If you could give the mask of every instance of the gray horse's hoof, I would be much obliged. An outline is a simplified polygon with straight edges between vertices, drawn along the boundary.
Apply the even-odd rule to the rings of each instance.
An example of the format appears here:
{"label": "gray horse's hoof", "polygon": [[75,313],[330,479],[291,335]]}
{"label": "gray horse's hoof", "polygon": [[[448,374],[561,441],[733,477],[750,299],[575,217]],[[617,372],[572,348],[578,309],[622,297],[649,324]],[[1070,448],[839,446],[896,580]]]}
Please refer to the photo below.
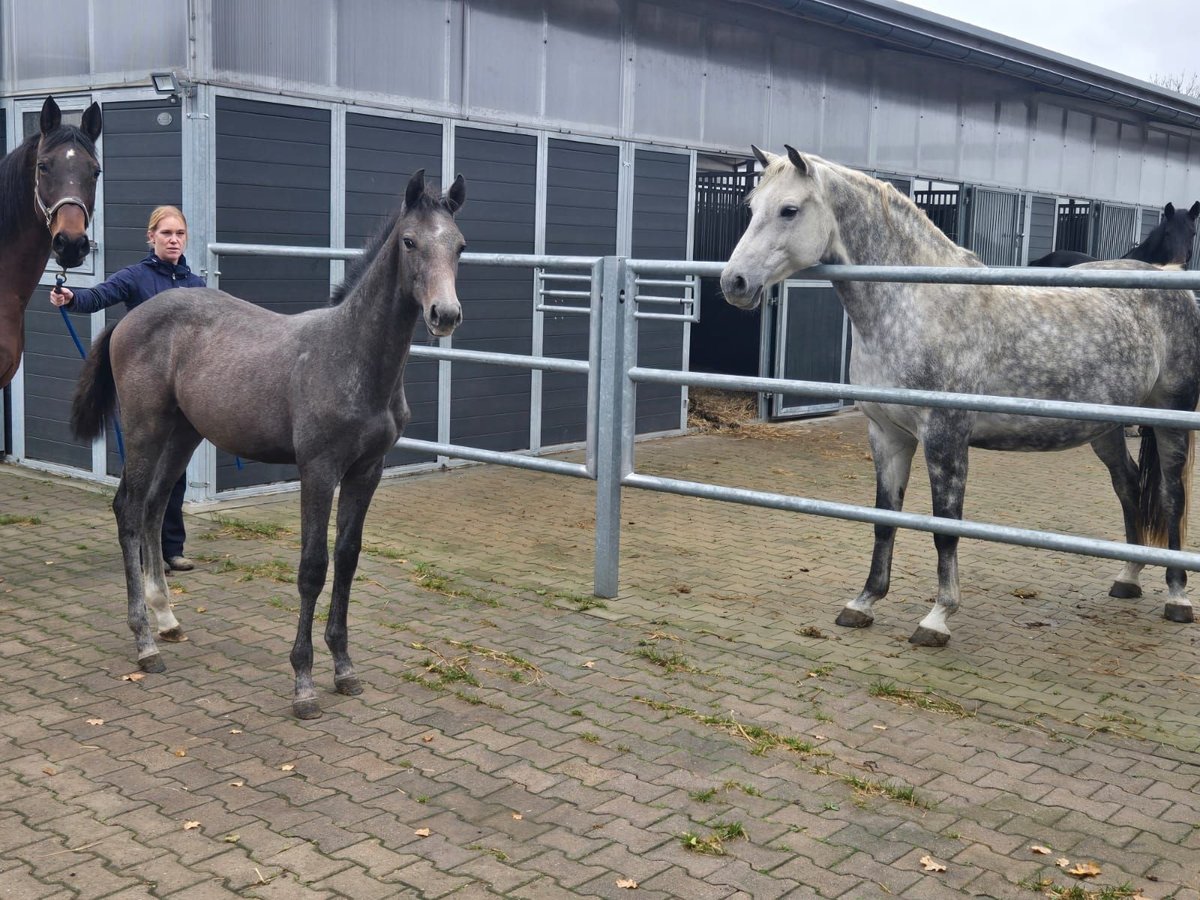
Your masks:
{"label": "gray horse's hoof", "polygon": [[161,640],[174,643],[187,641],[188,639],[180,625],[164,631],[159,631],[158,638]]}
{"label": "gray horse's hoof", "polygon": [[293,711],[295,716],[299,719],[315,719],[321,717],[321,711],[317,700],[313,699],[293,701]]}
{"label": "gray horse's hoof", "polygon": [[909,643],[919,646],[930,647],[943,647],[947,645],[950,637],[949,633],[942,632],[919,626],[909,638]]}
{"label": "gray horse's hoof", "polygon": [[159,674],[166,671],[166,667],[160,655],[157,652],[137,660],[139,667],[143,672],[154,674]]}
{"label": "gray horse's hoof", "polygon": [[1167,603],[1164,608],[1164,618],[1169,621],[1177,623],[1194,623],[1194,614],[1193,607],[1189,605]]}
{"label": "gray horse's hoof", "polygon": [[853,628],[864,628],[873,624],[873,616],[867,613],[854,609],[845,606],[840,612],[834,623],[839,626]]}
{"label": "gray horse's hoof", "polygon": [[1121,599],[1136,599],[1142,597],[1143,593],[1140,585],[1133,583],[1118,580],[1114,582],[1109,592],[1110,597]]}
{"label": "gray horse's hoof", "polygon": [[356,675],[352,675],[341,678],[335,678],[335,689],[338,693],[349,696],[353,696],[361,694],[363,690],[362,683]]}

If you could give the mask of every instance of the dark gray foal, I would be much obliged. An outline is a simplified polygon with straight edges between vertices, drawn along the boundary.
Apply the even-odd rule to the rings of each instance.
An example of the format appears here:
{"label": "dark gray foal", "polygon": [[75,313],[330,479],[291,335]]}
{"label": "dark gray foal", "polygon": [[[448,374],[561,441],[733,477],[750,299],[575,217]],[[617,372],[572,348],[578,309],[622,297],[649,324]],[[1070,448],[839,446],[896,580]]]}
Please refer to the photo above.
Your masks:
{"label": "dark gray foal", "polygon": [[125,431],[126,461],[114,506],[126,572],[129,625],[135,636],[139,666],[148,673],[165,671],[146,613],[147,600],[155,611],[160,639],[183,640],[182,630],[169,606],[158,536],[169,492],[202,437],[229,453],[265,462],[297,464],[301,478],[302,550],[297,579],[301,606],[291,660],[295,674],[293,710],[300,719],[320,716],[312,674],[312,621],[328,568],[327,528],[335,489],[340,485],[332,597],[325,637],[333,657],[337,692],[356,695],[363,690],[348,653],[347,612],[366,512],[381,476],[384,458],[411,417],[403,386],[404,369],[418,320],[435,336],[450,335],[463,318],[456,290],[457,264],[465,243],[453,217],[466,198],[461,175],[444,196],[427,191],[422,170],[410,179],[401,211],[387,223],[326,308],[282,316],[210,288],[187,288],[162,292],[101,334],[88,356],[74,400],[72,424],[80,438],[96,437],[119,395]]}

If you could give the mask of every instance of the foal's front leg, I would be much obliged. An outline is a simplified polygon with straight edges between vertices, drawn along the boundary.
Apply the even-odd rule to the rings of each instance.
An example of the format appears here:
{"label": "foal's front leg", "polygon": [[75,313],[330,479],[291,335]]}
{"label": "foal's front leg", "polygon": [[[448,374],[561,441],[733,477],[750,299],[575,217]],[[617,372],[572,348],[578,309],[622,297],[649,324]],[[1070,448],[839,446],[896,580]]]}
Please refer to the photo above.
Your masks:
{"label": "foal's front leg", "polygon": [[[964,415],[952,414],[932,417],[923,441],[932,494],[932,511],[934,516],[962,520],[968,465],[969,425]],[[934,608],[923,618],[909,640],[915,645],[937,647],[945,646],[951,636],[945,621],[958,610],[960,602],[960,591],[957,558],[958,536],[935,534],[934,541],[938,556],[938,594]]]}
{"label": "foal's front leg", "polygon": [[[876,509],[900,511],[902,507],[917,443],[916,439],[906,432],[882,428],[871,421],[869,428],[869,438],[877,479]],[[836,624],[845,627],[867,627],[873,623],[873,604],[889,592],[896,527],[876,524],[871,566],[865,586],[859,596],[846,604],[837,617]]]}
{"label": "foal's front leg", "polygon": [[348,473],[342,482],[338,505],[337,532],[334,555],[334,578],[330,611],[325,634],[325,639],[333,657],[335,673],[335,690],[346,695],[356,695],[362,693],[362,686],[357,676],[348,652],[348,633],[347,620],[349,597],[361,550],[363,526],[366,514],[382,473],[383,460],[379,459],[368,466],[365,471]]}
{"label": "foal's front leg", "polygon": [[328,566],[328,526],[336,475],[330,472],[301,469],[301,557],[297,574],[297,585],[301,603],[296,638],[290,655],[295,677],[293,712],[300,719],[318,718],[321,714],[312,677],[313,648],[312,643],[312,626],[316,602],[325,582]]}

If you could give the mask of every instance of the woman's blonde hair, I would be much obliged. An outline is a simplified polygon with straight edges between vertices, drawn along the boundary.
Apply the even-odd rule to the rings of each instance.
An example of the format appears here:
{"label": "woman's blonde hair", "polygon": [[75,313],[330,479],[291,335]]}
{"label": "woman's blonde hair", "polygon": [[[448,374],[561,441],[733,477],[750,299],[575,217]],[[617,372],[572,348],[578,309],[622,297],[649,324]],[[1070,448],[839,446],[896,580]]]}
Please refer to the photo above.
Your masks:
{"label": "woman's blonde hair", "polygon": [[164,218],[169,217],[177,217],[183,222],[185,229],[188,227],[186,218],[180,209],[171,205],[163,205],[155,208],[151,213],[147,229],[148,234],[153,233]]}

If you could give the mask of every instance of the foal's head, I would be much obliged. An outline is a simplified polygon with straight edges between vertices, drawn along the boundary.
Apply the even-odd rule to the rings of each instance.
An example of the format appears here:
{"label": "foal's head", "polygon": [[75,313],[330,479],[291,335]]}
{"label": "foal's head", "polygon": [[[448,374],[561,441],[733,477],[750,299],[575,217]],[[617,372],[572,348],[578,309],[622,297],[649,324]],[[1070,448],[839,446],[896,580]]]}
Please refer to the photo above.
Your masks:
{"label": "foal's head", "polygon": [[80,265],[90,250],[88,231],[94,206],[96,183],[100,173],[94,142],[100,135],[102,124],[101,109],[94,102],[83,115],[80,128],[62,125],[61,111],[51,96],[47,98],[40,113],[40,133],[36,149],[34,185],[34,202],[39,218],[43,218],[51,235],[51,249],[59,265],[67,269]]}
{"label": "foal's head", "polygon": [[400,245],[400,284],[403,291],[413,297],[419,305],[428,331],[435,336],[450,335],[463,318],[461,306],[456,291],[456,277],[459,258],[465,247],[465,241],[453,218],[465,201],[465,181],[459,174],[445,195],[427,191],[423,170],[418,170],[411,178],[406,190],[404,206],[396,221],[393,232]]}
{"label": "foal's head", "polygon": [[760,302],[765,289],[783,280],[794,271],[819,263],[827,251],[836,231],[836,223],[813,163],[789,146],[786,156],[777,156],[753,147],[753,152],[765,168],[761,181],[746,199],[752,214],[751,221],[722,272],[721,285],[728,302],[739,308],[754,309]]}

